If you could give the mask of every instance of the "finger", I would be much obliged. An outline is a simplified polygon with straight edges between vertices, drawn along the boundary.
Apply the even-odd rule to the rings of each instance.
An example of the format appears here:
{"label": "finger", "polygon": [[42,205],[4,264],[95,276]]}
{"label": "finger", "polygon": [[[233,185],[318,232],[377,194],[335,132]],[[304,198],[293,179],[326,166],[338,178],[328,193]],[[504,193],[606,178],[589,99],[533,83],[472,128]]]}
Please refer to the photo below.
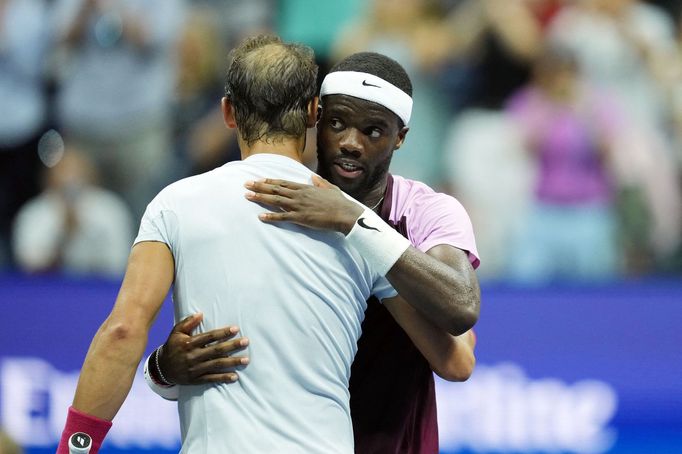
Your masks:
{"label": "finger", "polygon": [[264,222],[295,222],[299,219],[297,213],[293,212],[267,212],[259,214],[259,219]]}
{"label": "finger", "polygon": [[198,384],[221,383],[233,383],[237,381],[239,377],[237,373],[233,372],[217,374],[207,374],[196,378],[195,382]]}
{"label": "finger", "polygon": [[269,179],[265,179],[259,180],[255,183],[261,183],[269,185],[278,186],[288,189],[293,190],[298,190],[310,186],[310,185],[295,182],[287,180],[275,179]]}
{"label": "finger", "polygon": [[216,329],[192,337],[186,344],[188,350],[200,348],[215,342],[219,342],[233,338],[239,331],[239,327],[234,326]]}
{"label": "finger", "polygon": [[204,375],[209,374],[233,372],[236,367],[249,365],[249,357],[229,357],[227,358],[220,358],[200,363],[190,367],[188,370],[190,376],[197,378]]}
{"label": "finger", "polygon": [[305,185],[294,183],[283,180],[260,180],[258,181],[250,181],[245,184],[246,188],[254,192],[266,194],[281,195],[291,197],[297,191],[307,186]]}
{"label": "finger", "polygon": [[246,192],[245,197],[250,201],[267,205],[271,207],[281,208],[286,210],[291,209],[292,205],[292,199],[285,197],[281,195],[271,195],[260,193],[251,192]]}
{"label": "finger", "polygon": [[196,313],[187,317],[176,324],[173,328],[172,332],[180,332],[191,336],[192,331],[197,328],[203,319],[203,313]]}
{"label": "finger", "polygon": [[226,357],[238,351],[242,350],[248,346],[249,342],[248,338],[239,338],[228,341],[218,343],[194,350],[188,354],[188,360],[192,363],[196,364]]}
{"label": "finger", "polygon": [[317,174],[313,174],[312,177],[313,186],[321,188],[330,189],[337,187],[331,183]]}

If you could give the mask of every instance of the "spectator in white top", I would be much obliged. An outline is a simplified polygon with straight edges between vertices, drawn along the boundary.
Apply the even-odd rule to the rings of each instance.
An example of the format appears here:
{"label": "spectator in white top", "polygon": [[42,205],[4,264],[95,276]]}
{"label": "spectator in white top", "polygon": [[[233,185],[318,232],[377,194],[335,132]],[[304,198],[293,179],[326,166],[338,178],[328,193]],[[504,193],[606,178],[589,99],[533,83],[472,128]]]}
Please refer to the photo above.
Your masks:
{"label": "spectator in white top", "polygon": [[14,225],[13,246],[18,265],[22,270],[32,273],[55,270],[76,274],[96,274],[114,277],[123,275],[133,236],[133,220],[128,208],[118,195],[95,186],[94,169],[85,155],[73,148],[66,151],[62,160],[46,172],[44,192],[25,204],[18,213]]}

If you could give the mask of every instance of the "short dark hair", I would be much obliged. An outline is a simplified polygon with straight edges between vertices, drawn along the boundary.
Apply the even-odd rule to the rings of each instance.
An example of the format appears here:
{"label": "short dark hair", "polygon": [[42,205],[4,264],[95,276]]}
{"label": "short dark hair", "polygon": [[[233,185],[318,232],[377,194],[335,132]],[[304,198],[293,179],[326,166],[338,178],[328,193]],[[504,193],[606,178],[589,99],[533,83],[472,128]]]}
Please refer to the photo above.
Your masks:
{"label": "short dark hair", "polygon": [[289,137],[298,137],[305,133],[307,127],[308,105],[316,95],[316,82],[318,69],[312,48],[298,44],[283,43],[279,37],[272,35],[260,35],[245,40],[237,47],[230,52],[226,79],[225,94],[235,109],[235,117],[240,135],[249,145],[262,138]]}
{"label": "short dark hair", "polygon": [[[407,73],[400,63],[391,58],[379,53],[371,52],[358,52],[343,59],[334,65],[329,72],[348,71],[362,72],[374,75],[388,82],[397,87],[406,93],[411,97],[413,92],[412,83]],[[396,115],[400,128],[404,126],[403,120]]]}
{"label": "short dark hair", "polygon": [[334,65],[329,72],[348,71],[363,72],[374,75],[388,82],[402,90],[411,97],[413,90],[411,81],[405,69],[396,61],[384,55],[373,52],[360,52],[351,55],[343,59]]}

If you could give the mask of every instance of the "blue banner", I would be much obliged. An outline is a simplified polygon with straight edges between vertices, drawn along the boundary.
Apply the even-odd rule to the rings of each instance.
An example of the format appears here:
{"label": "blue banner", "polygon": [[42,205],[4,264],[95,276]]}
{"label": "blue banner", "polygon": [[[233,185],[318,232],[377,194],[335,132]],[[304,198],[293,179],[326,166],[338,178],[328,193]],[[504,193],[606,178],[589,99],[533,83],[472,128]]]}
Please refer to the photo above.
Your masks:
{"label": "blue banner", "polygon": [[[440,436],[442,453],[558,452],[575,453],[682,453],[682,333],[677,326],[682,319],[682,281],[660,280],[594,286],[554,286],[550,288],[520,288],[491,284],[484,286],[481,319],[478,325],[477,370],[467,383],[437,383]],[[111,308],[118,290],[119,282],[48,277],[31,278],[15,275],[0,276],[0,306],[3,328],[0,332],[0,425],[31,454],[54,452],[89,342]],[[175,405],[154,396],[138,375],[130,396],[116,419],[102,451],[106,453],[127,452],[163,453],[179,451],[179,429]],[[167,301],[151,333],[148,351],[164,341],[172,324],[172,309]]]}

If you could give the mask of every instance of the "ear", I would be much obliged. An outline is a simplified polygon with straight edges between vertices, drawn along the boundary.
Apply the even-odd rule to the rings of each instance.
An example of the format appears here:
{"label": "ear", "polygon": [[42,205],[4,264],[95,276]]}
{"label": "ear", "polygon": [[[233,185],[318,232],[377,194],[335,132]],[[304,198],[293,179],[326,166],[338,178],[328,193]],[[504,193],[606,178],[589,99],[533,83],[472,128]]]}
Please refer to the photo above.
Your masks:
{"label": "ear", "polygon": [[235,120],[234,108],[230,101],[227,97],[223,97],[221,101],[221,108],[225,125],[230,129],[233,129],[237,127],[237,124]]}
{"label": "ear", "polygon": [[403,144],[407,134],[409,130],[409,127],[405,126],[398,133],[396,143],[394,149],[395,150],[399,149],[402,145]]}
{"label": "ear", "polygon": [[308,104],[307,115],[307,120],[306,124],[307,128],[311,128],[316,125],[318,116],[318,111],[319,99],[316,95]]}

